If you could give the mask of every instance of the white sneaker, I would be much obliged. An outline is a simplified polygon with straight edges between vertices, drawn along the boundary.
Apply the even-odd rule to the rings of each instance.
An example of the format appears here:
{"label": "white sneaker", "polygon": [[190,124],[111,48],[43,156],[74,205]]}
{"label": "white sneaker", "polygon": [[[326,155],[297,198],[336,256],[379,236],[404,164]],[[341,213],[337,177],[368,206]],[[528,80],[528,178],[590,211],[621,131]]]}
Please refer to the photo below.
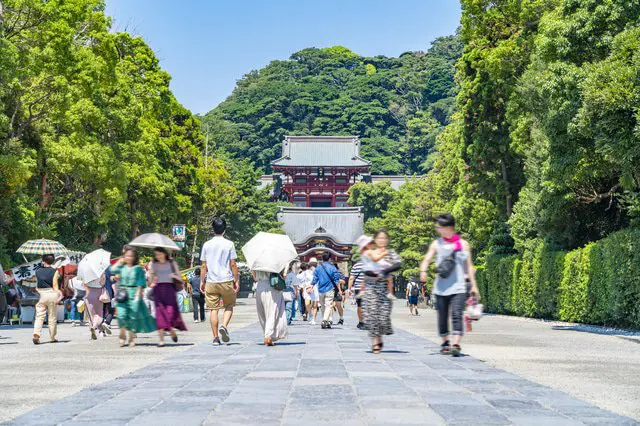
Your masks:
{"label": "white sneaker", "polygon": [[194,319],[194,323],[199,323],[200,322],[197,318],[195,321]]}
{"label": "white sneaker", "polygon": [[316,323],[315,319],[312,319],[310,323],[312,325],[316,325]]}

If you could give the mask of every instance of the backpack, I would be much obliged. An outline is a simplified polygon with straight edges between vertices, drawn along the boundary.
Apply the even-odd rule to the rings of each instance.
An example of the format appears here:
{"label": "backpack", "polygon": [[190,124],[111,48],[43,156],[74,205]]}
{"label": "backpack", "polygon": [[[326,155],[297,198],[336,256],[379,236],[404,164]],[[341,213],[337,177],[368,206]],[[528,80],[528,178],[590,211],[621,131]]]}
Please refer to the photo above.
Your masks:
{"label": "backpack", "polygon": [[410,290],[410,295],[413,296],[418,296],[420,292],[420,289],[417,283],[411,283],[412,286]]}

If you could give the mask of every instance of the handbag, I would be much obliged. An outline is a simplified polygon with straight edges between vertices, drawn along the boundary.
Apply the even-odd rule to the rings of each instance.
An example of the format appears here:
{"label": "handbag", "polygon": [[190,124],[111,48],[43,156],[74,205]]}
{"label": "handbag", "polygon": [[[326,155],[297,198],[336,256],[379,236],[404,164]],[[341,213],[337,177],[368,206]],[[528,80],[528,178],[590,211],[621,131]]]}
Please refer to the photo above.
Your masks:
{"label": "handbag", "polygon": [[111,299],[106,289],[106,288],[103,287],[101,293],[99,297],[99,301],[103,303],[110,303]]}
{"label": "handbag", "polygon": [[116,294],[115,298],[118,303],[124,303],[128,301],[129,296],[127,290],[124,288],[119,288]]}
{"label": "handbag", "polygon": [[[173,284],[177,293],[184,289],[184,285],[182,281],[178,279],[174,278],[173,280]],[[175,274],[179,273],[176,270],[174,262],[170,260],[171,268],[173,273]]]}
{"label": "handbag", "polygon": [[279,291],[283,291],[286,287],[286,283],[284,279],[282,278],[280,274],[276,273],[271,273],[270,276],[270,286],[274,289]]}

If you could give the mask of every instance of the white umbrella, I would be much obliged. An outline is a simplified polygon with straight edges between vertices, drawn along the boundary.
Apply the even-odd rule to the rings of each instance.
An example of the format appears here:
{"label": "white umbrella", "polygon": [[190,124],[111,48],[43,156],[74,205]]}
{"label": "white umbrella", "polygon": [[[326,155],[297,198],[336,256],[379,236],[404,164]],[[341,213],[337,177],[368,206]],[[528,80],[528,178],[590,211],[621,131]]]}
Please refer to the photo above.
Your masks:
{"label": "white umbrella", "polygon": [[260,232],[242,247],[242,251],[245,257],[247,265],[251,270],[278,273],[282,272],[288,265],[292,261],[297,258],[297,252],[291,240],[287,235]]}
{"label": "white umbrella", "polygon": [[139,236],[129,243],[129,245],[137,247],[150,248],[160,247],[171,250],[180,250],[180,247],[172,240],[168,236],[158,233],[147,233]]}
{"label": "white umbrella", "polygon": [[84,256],[78,265],[78,277],[87,283],[99,279],[110,264],[111,253],[102,249],[98,249]]}

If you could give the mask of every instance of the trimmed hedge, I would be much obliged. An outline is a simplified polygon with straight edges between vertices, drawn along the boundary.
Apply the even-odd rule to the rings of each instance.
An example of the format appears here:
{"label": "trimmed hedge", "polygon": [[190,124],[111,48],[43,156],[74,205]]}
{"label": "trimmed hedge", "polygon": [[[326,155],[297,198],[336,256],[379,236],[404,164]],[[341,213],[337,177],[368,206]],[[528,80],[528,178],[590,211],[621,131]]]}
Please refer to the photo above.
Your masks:
{"label": "trimmed hedge", "polygon": [[566,253],[549,250],[541,240],[531,241],[522,253],[517,255],[490,255],[477,271],[478,283],[486,309],[490,312],[614,326],[640,328],[640,229],[626,229],[581,248]]}

